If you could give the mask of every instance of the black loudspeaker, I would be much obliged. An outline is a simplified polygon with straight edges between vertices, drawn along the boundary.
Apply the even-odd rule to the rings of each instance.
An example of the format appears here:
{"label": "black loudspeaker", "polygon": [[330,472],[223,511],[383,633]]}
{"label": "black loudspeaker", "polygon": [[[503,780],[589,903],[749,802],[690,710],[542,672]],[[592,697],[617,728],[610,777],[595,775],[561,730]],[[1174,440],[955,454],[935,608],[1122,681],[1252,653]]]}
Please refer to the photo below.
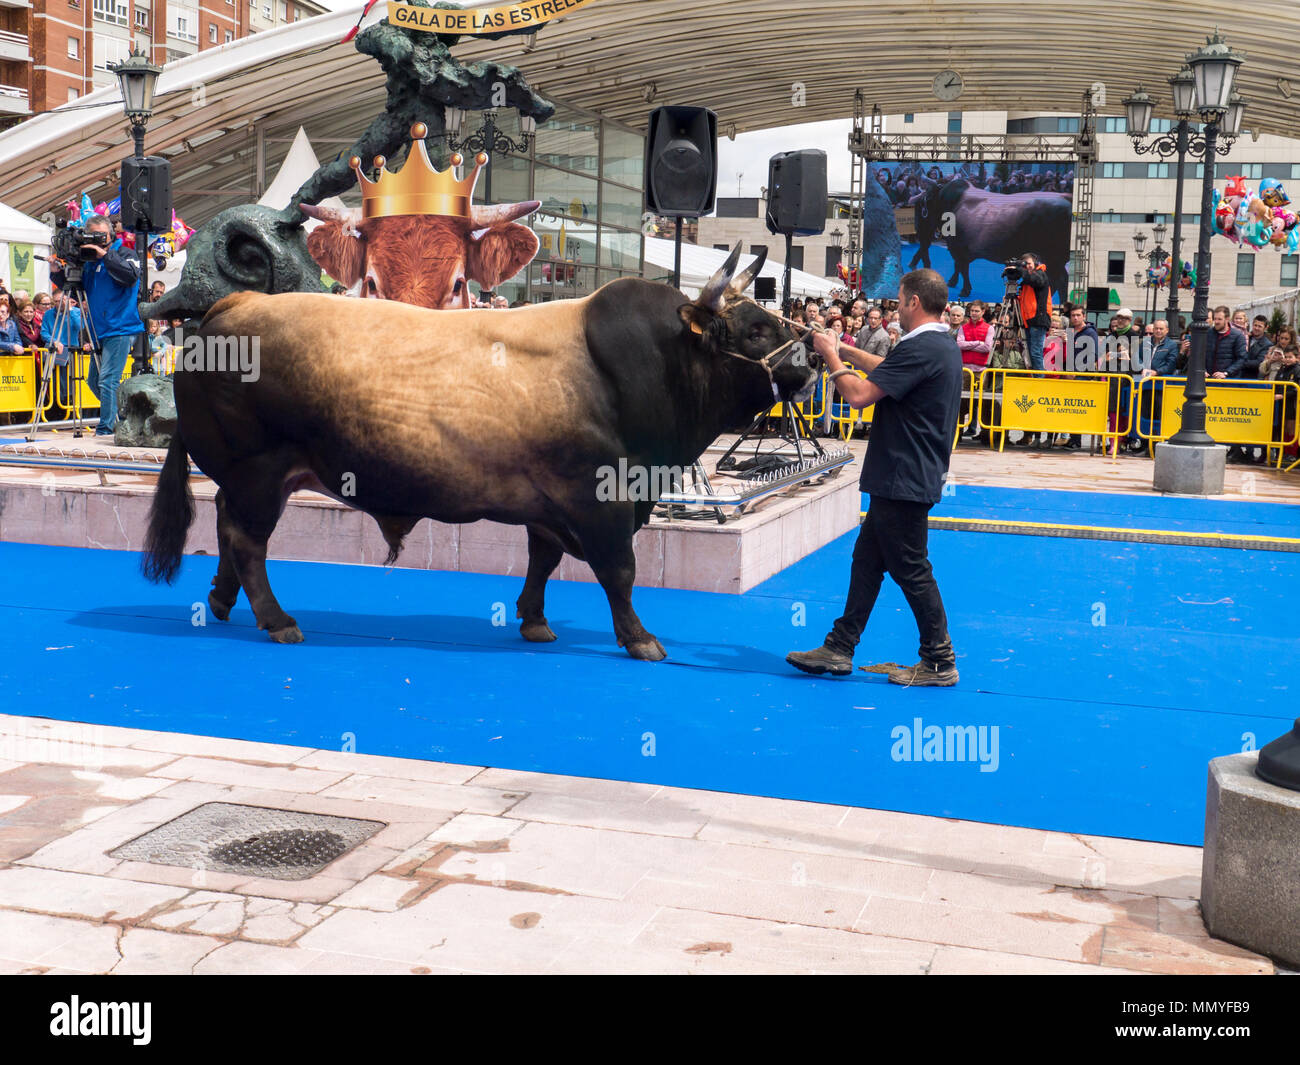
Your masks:
{"label": "black loudspeaker", "polygon": [[776,278],[759,276],[754,279],[754,300],[759,301],[774,301],[776,297]]}
{"label": "black loudspeaker", "polygon": [[1110,302],[1110,289],[1106,287],[1094,287],[1090,286],[1087,290],[1086,309],[1088,313],[1108,311]]}
{"label": "black loudspeaker", "polygon": [[162,157],[146,157],[142,159],[130,158],[123,160],[121,167],[121,204],[120,215],[124,228],[133,231],[139,230],[160,233],[170,231],[172,227],[172,199],[169,161]]}
{"label": "black loudspeaker", "polygon": [[776,154],[769,161],[767,226],[772,233],[803,236],[819,234],[825,230],[828,197],[827,178],[827,156],[823,150],[803,150]]}
{"label": "black loudspeaker", "polygon": [[717,117],[712,111],[699,107],[667,106],[650,113],[646,142],[644,185],[648,210],[660,216],[698,217],[714,210],[717,178]]}

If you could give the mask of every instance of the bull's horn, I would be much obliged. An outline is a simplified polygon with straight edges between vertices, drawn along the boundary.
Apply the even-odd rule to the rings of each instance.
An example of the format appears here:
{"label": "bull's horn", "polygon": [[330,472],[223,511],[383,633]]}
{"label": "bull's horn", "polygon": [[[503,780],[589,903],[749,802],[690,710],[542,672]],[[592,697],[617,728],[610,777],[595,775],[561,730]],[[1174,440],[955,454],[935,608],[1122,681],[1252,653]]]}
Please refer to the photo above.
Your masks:
{"label": "bull's horn", "polygon": [[742,250],[742,242],[738,242],[724,263],[701,290],[698,301],[700,305],[716,311],[721,311],[725,304],[725,293],[735,271]]}
{"label": "bull's horn", "polygon": [[744,292],[761,270],[767,257],[767,252],[764,248],[749,266],[733,279],[731,286],[738,292]]}
{"label": "bull's horn", "polygon": [[541,207],[541,201],[536,200],[512,204],[487,205],[472,205],[470,218],[473,228],[477,230],[512,221],[532,213]]}
{"label": "bull's horn", "polygon": [[299,203],[298,208],[306,215],[325,223],[336,222],[348,227],[354,228],[362,221],[362,211],[358,208],[354,208],[342,210],[305,203]]}

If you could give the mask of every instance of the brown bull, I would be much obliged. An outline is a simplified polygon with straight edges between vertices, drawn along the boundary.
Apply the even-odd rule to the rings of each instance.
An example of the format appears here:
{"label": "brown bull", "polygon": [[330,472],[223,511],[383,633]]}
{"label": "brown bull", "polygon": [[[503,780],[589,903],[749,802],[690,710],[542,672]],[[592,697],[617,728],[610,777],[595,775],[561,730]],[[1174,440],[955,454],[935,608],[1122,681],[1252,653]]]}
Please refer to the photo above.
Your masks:
{"label": "brown bull", "polygon": [[526,202],[493,206],[472,206],[470,218],[425,214],[392,216],[363,219],[361,210],[340,212],[303,203],[301,211],[324,222],[308,235],[308,248],[313,258],[329,275],[364,298],[387,299],[435,309],[469,308],[469,280],[475,281],[486,291],[518,274],[536,255],[540,243],[531,229],[514,221],[537,210],[541,201]]}
{"label": "brown bull", "polygon": [[185,452],[217,485],[219,563],[208,606],[224,621],[243,588],[259,624],[277,643],[301,642],[302,633],[271,592],[265,565],[268,541],[293,490],[320,490],[375,517],[396,559],[404,538],[423,516],[454,524],[488,519],[528,527],[529,566],[517,610],[525,640],[553,641],[543,610],[545,584],[565,552],[588,562],[608,596],[617,640],[635,658],[658,660],[665,651],[632,610],[633,534],[648,521],[657,493],[603,492],[610,471],[636,469],[659,485],[658,471],[686,468],[727,427],[747,423],[774,401],[810,392],[816,379],[794,337],[778,318],[741,294],[761,265],[761,258],[733,279],[740,245],[693,303],[669,285],[636,279],[612,281],[589,297],[493,313],[432,311],[401,304],[302,294],[235,294],[216,305],[203,322],[204,339],[260,338],[260,374],[244,381],[238,369],[181,370],[174,375],[178,423],[152,505],[144,566],[147,577],[171,581],[179,569],[193,510]]}

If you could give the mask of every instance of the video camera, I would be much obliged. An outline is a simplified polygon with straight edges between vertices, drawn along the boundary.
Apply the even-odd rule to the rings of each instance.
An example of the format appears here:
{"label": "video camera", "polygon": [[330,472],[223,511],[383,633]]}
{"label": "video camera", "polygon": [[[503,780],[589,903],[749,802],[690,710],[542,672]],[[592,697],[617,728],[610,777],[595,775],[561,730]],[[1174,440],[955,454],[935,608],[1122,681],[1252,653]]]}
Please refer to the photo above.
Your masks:
{"label": "video camera", "polygon": [[1001,274],[1001,277],[1009,281],[1018,279],[1021,271],[1026,264],[1022,258],[1008,260],[1004,265],[1004,269]]}
{"label": "video camera", "polygon": [[88,231],[80,227],[70,227],[66,221],[60,220],[57,224],[51,242],[51,248],[54,255],[64,263],[65,284],[78,287],[82,279],[81,266],[88,261],[94,261],[96,257],[82,251],[83,245],[92,245],[105,249],[109,247],[112,239],[109,233],[100,230]]}

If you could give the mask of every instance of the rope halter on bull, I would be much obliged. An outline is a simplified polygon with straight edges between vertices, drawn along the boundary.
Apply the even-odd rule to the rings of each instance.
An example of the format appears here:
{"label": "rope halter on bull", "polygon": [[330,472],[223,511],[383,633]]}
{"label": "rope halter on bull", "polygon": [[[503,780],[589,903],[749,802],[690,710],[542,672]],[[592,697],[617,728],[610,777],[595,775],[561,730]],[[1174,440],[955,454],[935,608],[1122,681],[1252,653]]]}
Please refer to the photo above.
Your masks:
{"label": "rope halter on bull", "polygon": [[[744,295],[744,291],[761,269],[767,254],[762,252],[749,266],[733,279],[731,275],[738,261],[741,245],[737,244],[722,267],[713,276],[700,293],[698,303],[714,311],[720,320],[726,320],[731,305],[738,301],[751,303],[769,316],[798,329],[799,324],[761,306],[753,299]],[[781,397],[773,372],[792,356],[804,355],[806,366],[806,350],[801,337],[797,336],[757,359],[723,347],[717,349],[723,354],[741,359],[750,365],[760,366],[767,374],[774,401],[780,403]],[[693,323],[691,327],[694,332],[702,334],[704,329]]]}

